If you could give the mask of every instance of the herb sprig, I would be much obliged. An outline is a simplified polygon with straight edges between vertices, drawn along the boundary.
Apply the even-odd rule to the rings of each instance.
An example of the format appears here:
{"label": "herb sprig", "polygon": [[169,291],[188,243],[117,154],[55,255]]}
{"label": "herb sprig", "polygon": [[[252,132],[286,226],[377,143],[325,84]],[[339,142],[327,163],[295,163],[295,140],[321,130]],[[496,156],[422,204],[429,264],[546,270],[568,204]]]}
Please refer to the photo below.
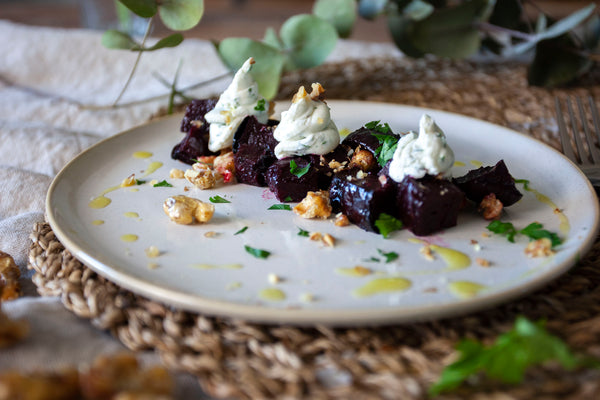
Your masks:
{"label": "herb sprig", "polygon": [[310,163],[306,165],[307,166],[301,168],[297,165],[296,161],[292,159],[291,161],[290,159],[290,173],[294,175],[299,178],[300,178],[305,175],[309,171],[311,167]]}
{"label": "herb sprig", "polygon": [[563,241],[556,233],[543,229],[543,225],[538,222],[534,222],[528,225],[524,228],[518,231],[511,222],[503,222],[498,220],[494,220],[488,224],[487,229],[492,232],[502,236],[506,236],[508,241],[514,243],[516,235],[521,234],[530,238],[530,240],[536,240],[544,238],[548,238],[551,242],[553,247],[560,245]]}
{"label": "herb sprig", "polygon": [[387,239],[392,232],[402,229],[403,225],[401,221],[394,217],[390,215],[385,213],[381,213],[375,222],[375,225],[379,231],[382,236]]}

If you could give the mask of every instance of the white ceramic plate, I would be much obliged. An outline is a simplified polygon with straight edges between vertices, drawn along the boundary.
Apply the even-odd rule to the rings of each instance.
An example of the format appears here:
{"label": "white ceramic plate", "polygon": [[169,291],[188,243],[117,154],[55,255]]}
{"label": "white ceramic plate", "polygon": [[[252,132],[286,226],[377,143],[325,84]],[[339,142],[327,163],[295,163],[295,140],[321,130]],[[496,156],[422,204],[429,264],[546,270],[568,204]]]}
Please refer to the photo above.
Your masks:
{"label": "white ceramic plate", "polygon": [[[395,232],[387,239],[352,226],[336,227],[331,220],[305,220],[286,210],[266,210],[278,202],[268,190],[241,184],[225,185],[209,190],[184,191],[187,181],[168,178],[171,168],[187,169],[186,165],[170,159],[171,148],[184,136],[179,132],[180,114],[114,136],[81,153],[58,174],[47,193],[47,213],[50,224],[60,241],[81,261],[110,280],[134,292],[188,310],[267,323],[350,325],[386,324],[446,317],[485,308],[530,292],[565,272],[592,246],[598,227],[598,202],[596,194],[581,172],[557,151],[537,141],[506,128],[451,113],[397,105],[361,102],[329,101],[337,127],[353,130],[372,120],[387,121],[396,133],[417,128],[420,115],[428,112],[444,130],[458,162],[452,173],[458,177],[468,170],[504,159],[513,176],[530,182],[522,200],[507,209],[502,219],[521,228],[536,220],[565,239],[553,256],[543,258],[526,258],[524,251],[529,239],[519,236],[514,244],[499,236],[483,237],[487,222],[469,210],[460,215],[458,226],[423,240],[464,253],[471,262],[464,268],[450,268],[443,258],[443,249],[433,253],[433,260],[427,260],[420,250],[424,246],[407,230]],[[165,198],[180,193],[209,202],[209,197],[220,196],[231,202],[215,204],[215,216],[208,224],[183,226],[171,222],[161,209]],[[89,202],[134,173],[137,179],[167,181],[174,187],[154,187],[149,184],[109,191],[105,196],[112,202],[104,208],[90,208]],[[298,235],[299,230],[331,234],[336,240],[334,248]],[[267,259],[256,258],[245,250],[245,245],[272,253]],[[155,245],[162,254],[150,259],[144,250]],[[360,276],[347,271],[359,265],[371,274]],[[396,253],[398,258],[388,263],[383,253]],[[135,158],[137,152],[152,153],[150,158]],[[123,241],[123,235],[136,235],[137,241]],[[489,267],[481,267],[476,259],[488,260]],[[275,274],[281,281],[273,284],[268,275]],[[148,174],[157,161],[164,165]],[[206,238],[208,232],[217,234]]]}

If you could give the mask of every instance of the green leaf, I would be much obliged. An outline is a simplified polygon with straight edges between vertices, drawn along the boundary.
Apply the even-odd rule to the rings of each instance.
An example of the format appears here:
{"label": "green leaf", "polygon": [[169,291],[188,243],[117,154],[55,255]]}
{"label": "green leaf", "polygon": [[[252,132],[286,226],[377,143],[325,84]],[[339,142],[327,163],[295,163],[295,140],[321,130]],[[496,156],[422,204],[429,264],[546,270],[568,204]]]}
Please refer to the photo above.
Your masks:
{"label": "green leaf", "polygon": [[393,231],[400,230],[403,226],[402,222],[396,218],[390,215],[385,213],[381,213],[375,222],[375,226],[379,231],[379,232],[386,240]]}
{"label": "green leaf", "polygon": [[101,42],[104,47],[111,49],[115,49],[130,50],[139,49],[139,45],[131,36],[126,33],[116,30],[108,30],[104,32],[101,38]]}
{"label": "green leaf", "polygon": [[368,20],[372,20],[383,13],[388,5],[389,0],[359,0],[358,9],[358,14],[362,17]]}
{"label": "green leaf", "polygon": [[389,263],[396,260],[399,256],[398,253],[394,252],[385,252],[379,249],[378,250],[379,254],[383,256],[387,260],[384,262]]}
{"label": "green leaf", "polygon": [[518,183],[523,184],[523,189],[527,191],[531,190],[530,189],[529,187],[530,181],[526,179],[515,179],[515,183]]}
{"label": "green leaf", "polygon": [[292,69],[305,68],[311,68],[322,64],[334,48],[336,44],[338,36],[334,27],[329,23],[315,16],[306,14],[293,16],[286,21],[281,28],[280,33],[281,40],[285,49],[288,53],[290,63],[288,67]]}
{"label": "green leaf", "polygon": [[266,29],[264,37],[262,42],[265,44],[272,46],[272,47],[280,50],[283,49],[283,45],[280,40],[275,30],[271,27],[270,27]]}
{"label": "green leaf", "polygon": [[251,246],[246,245],[244,246],[246,251],[247,252],[257,258],[264,259],[268,258],[271,254],[269,251],[261,249],[251,247]]}
{"label": "green leaf", "polygon": [[277,93],[285,59],[279,50],[271,46],[251,39],[243,38],[227,38],[220,42],[217,47],[219,55],[225,64],[232,70],[238,70],[249,57],[254,57],[256,62],[253,66],[250,73],[258,84],[261,95],[267,99],[272,99]]}
{"label": "green leaf", "polygon": [[157,183],[152,186],[154,187],[173,187],[173,185],[169,183],[165,180],[162,181]]}
{"label": "green leaf", "polygon": [[120,2],[135,14],[143,18],[150,18],[154,16],[157,12],[157,2],[154,0],[119,0]]}
{"label": "green leaf", "polygon": [[204,0],[163,0],[158,8],[159,15],[162,21],[169,29],[177,31],[182,31],[190,29],[197,25],[200,21],[203,15],[204,9]]}
{"label": "green leaf", "polygon": [[309,171],[311,166],[309,162],[305,167],[301,168],[297,165],[296,161],[292,159],[290,162],[290,173],[294,175],[299,178],[305,175]]}
{"label": "green leaf", "polygon": [[517,233],[517,231],[511,222],[502,222],[498,220],[494,220],[488,224],[487,229],[492,232],[504,236],[506,236],[509,241],[515,243],[515,236]]}
{"label": "green leaf", "polygon": [[136,181],[135,179],[136,185],[142,185],[146,183],[148,181],[136,179]]}
{"label": "green leaf", "polygon": [[534,323],[519,315],[516,320],[513,329],[499,336],[491,346],[485,347],[481,343],[471,340],[462,340],[455,349],[460,353],[460,358],[455,362],[447,366],[443,371],[438,381],[430,387],[429,392],[432,396],[457,388],[461,383],[474,374],[484,372],[490,377],[505,383],[520,383],[523,379],[524,374],[530,366],[539,365],[551,360],[558,361],[565,369],[572,369],[580,365],[585,365],[584,359],[576,357],[562,340],[546,331],[543,322]]}
{"label": "green leaf", "polygon": [[390,133],[391,129],[388,123],[385,123],[381,124],[379,119],[378,121],[373,121],[369,122],[364,125],[365,128],[371,130],[384,134]]}
{"label": "green leaf", "polygon": [[209,196],[209,201],[212,203],[231,203],[230,201],[218,195],[210,197]]}
{"label": "green leaf", "polygon": [[257,104],[254,108],[254,110],[259,111],[265,111],[265,104],[266,100],[261,98],[261,99],[258,100]]}
{"label": "green leaf", "polygon": [[[150,47],[141,50],[148,51],[152,51],[164,48],[175,47],[179,45],[184,39],[183,35],[179,33],[174,33],[164,38],[160,39],[157,43]],[[139,47],[134,49],[135,50],[139,50]]]}
{"label": "green leaf", "polygon": [[553,247],[561,244],[562,240],[556,233],[543,229],[543,225],[537,222],[535,222],[530,224],[518,232],[528,237],[532,240],[536,240],[544,238],[548,238],[551,242]]}
{"label": "green leaf", "polygon": [[378,139],[381,145],[375,151],[375,156],[377,157],[379,165],[383,167],[392,159],[398,145],[398,138],[394,136],[390,135],[382,134],[371,134]]}
{"label": "green leaf", "polygon": [[238,231],[234,233],[234,235],[238,235],[244,233],[248,228],[248,226],[245,226],[239,230]]}
{"label": "green leaf", "polygon": [[307,231],[300,228],[298,228],[299,230],[297,234],[299,236],[305,237],[309,237],[310,235],[311,234]]}
{"label": "green leaf", "polygon": [[288,204],[274,204],[267,209],[270,210],[282,210],[291,211],[292,209],[290,205]]}
{"label": "green leaf", "polygon": [[339,36],[343,38],[349,37],[352,31],[357,15],[355,0],[317,0],[313,6],[313,14],[322,19],[328,22],[334,26]]}

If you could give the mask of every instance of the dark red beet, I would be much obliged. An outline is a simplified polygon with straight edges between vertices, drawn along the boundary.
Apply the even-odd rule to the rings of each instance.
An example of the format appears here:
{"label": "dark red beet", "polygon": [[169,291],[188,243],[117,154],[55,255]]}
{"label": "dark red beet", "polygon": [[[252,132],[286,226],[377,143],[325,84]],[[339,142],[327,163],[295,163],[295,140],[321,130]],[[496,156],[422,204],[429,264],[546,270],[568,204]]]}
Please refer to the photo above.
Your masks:
{"label": "dark red beet", "polygon": [[207,112],[213,109],[217,101],[212,99],[204,99],[200,100],[193,100],[188,106],[184,117],[181,123],[181,131],[187,133],[181,142],[174,146],[171,153],[171,157],[188,164],[193,164],[197,158],[204,156],[217,155],[208,149],[209,133],[209,125],[203,117]]}
{"label": "dark red beet", "polygon": [[273,126],[269,124],[261,124],[252,116],[245,119],[240,126],[234,137],[233,145],[234,159],[234,163],[238,182],[258,186],[266,186],[265,175],[267,170],[277,159],[274,153],[274,149],[278,142],[273,136]]}
{"label": "dark red beet", "polygon": [[464,192],[468,199],[478,204],[482,201],[483,198],[491,193],[495,194],[496,198],[500,200],[504,206],[509,206],[517,202],[523,196],[516,187],[514,179],[510,174],[503,160],[501,160],[494,166],[489,166],[483,167],[470,171],[465,175],[452,181]]}
{"label": "dark red beet", "polygon": [[359,179],[355,177],[359,169],[349,169],[335,174],[332,180],[330,188],[330,203],[335,212],[341,212],[347,216],[350,222],[354,223],[364,230],[378,232],[378,228],[374,225],[382,212],[393,216],[398,216],[398,211],[395,206],[395,194],[396,186],[393,181],[384,177],[380,179],[376,174],[366,174],[366,177]]}
{"label": "dark red beet", "polygon": [[[306,195],[308,191],[317,191],[320,189],[327,189],[330,181],[327,177],[328,168],[320,165],[320,157],[315,155],[299,156],[285,158],[277,161],[269,167],[265,175],[266,182],[269,188],[280,201],[288,201],[297,202],[302,200]],[[308,171],[300,177],[291,172],[291,161],[295,161],[297,169],[302,169],[310,165]]]}
{"label": "dark red beet", "polygon": [[450,181],[427,176],[419,180],[408,176],[399,185],[396,201],[397,207],[400,211],[400,218],[404,225],[416,235],[425,236],[446,228],[456,226],[458,214],[464,202],[464,193]]}
{"label": "dark red beet", "polygon": [[359,146],[363,149],[369,150],[374,154],[376,153],[378,148],[380,148],[381,144],[379,140],[375,135],[381,135],[392,136],[399,140],[400,136],[391,132],[385,134],[372,130],[362,127],[346,136],[342,142],[342,144],[349,148],[354,150]]}

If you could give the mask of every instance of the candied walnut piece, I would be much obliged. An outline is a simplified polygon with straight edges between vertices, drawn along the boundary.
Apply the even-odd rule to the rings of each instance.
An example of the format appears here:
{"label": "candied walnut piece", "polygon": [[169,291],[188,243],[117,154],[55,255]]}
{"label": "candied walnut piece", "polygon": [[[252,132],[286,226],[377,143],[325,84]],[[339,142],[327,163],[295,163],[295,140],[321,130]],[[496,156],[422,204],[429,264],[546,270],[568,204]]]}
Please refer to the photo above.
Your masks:
{"label": "candied walnut piece", "polygon": [[123,187],[128,187],[135,186],[137,183],[137,181],[135,177],[135,174],[132,174],[126,178],[121,182],[120,186]]}
{"label": "candied walnut piece", "polygon": [[481,203],[480,203],[478,208],[482,215],[486,220],[491,220],[499,218],[501,214],[503,209],[503,205],[501,201],[497,199],[494,193],[490,193],[482,199]]}
{"label": "candied walnut piece", "polygon": [[216,184],[216,180],[212,170],[207,164],[198,162],[192,165],[192,169],[186,170],[184,174],[185,178],[196,187],[202,189],[208,189],[213,188]]}
{"label": "candied walnut piece", "polygon": [[173,390],[173,382],[168,372],[163,367],[151,367],[147,369],[141,369],[137,360],[132,354],[118,354],[111,356],[99,356],[88,369],[80,374],[81,388],[85,399],[96,400],[116,398],[133,399],[159,399],[160,394],[169,400]]}
{"label": "candied walnut piece", "polygon": [[78,400],[82,399],[79,383],[79,376],[76,369],[68,369],[61,372],[47,373],[37,372],[29,374],[23,374],[13,371],[0,373],[0,399],[6,399],[33,400]]}
{"label": "candied walnut piece", "polygon": [[222,152],[219,156],[215,157],[213,165],[214,170],[223,177],[223,182],[227,183],[231,181],[235,175],[235,170],[234,155],[232,151],[225,151],[227,152]]}
{"label": "candied walnut piece", "polygon": [[336,225],[334,226],[342,227],[349,226],[350,224],[350,222],[347,216],[341,212],[336,215],[334,224]]}
{"label": "candied walnut piece", "polygon": [[366,150],[358,150],[354,152],[354,153],[350,162],[350,167],[358,167],[362,171],[367,172],[373,170],[377,166],[377,162],[374,156],[370,151]]}
{"label": "candied walnut piece", "polygon": [[180,169],[174,168],[172,169],[171,169],[169,173],[169,177],[175,179],[183,179],[184,177],[184,171]]}
{"label": "candied walnut piece", "polygon": [[191,224],[195,220],[200,223],[207,222],[211,219],[214,213],[214,205],[200,201],[200,200],[182,195],[176,195],[166,199],[163,205],[163,210],[169,217],[173,221],[179,224]]}
{"label": "candied walnut piece", "polygon": [[325,191],[321,191],[315,192],[309,191],[304,199],[292,209],[296,214],[304,218],[310,219],[311,218],[317,218],[326,219],[331,215],[332,209],[329,200],[329,193]]}
{"label": "candied walnut piece", "polygon": [[20,295],[21,289],[18,280],[20,276],[20,271],[13,258],[7,253],[0,251],[0,289],[1,295],[0,299],[1,301],[17,299]]}
{"label": "candied walnut piece", "polygon": [[533,258],[540,257],[547,257],[555,253],[552,249],[552,241],[548,238],[542,238],[530,242],[525,249],[525,254],[529,257]]}

